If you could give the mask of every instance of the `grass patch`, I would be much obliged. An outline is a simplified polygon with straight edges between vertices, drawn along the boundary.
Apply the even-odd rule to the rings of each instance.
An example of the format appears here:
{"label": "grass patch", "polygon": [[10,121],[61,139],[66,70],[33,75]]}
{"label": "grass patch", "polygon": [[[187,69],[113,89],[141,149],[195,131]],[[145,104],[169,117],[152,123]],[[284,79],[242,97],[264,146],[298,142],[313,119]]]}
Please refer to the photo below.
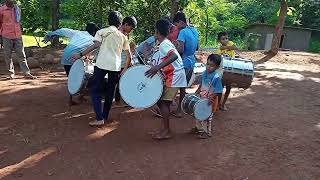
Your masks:
{"label": "grass patch", "polygon": [[[46,44],[42,42],[44,39],[44,37],[35,37],[31,35],[23,35],[22,38],[24,46],[24,47],[37,46],[38,46],[37,41],[39,42],[40,47],[44,47],[50,45],[51,43],[49,42]],[[67,44],[69,41],[69,40],[64,38],[60,38],[60,42],[62,39],[63,44]]]}

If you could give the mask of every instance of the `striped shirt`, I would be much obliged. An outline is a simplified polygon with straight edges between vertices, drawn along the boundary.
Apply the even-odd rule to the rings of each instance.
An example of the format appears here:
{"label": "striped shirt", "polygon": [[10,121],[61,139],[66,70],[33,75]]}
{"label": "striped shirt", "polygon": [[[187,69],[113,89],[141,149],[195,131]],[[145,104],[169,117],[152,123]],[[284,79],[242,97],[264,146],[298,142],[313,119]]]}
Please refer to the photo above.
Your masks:
{"label": "striped shirt", "polygon": [[80,31],[66,28],[62,28],[55,31],[47,33],[46,37],[47,35],[48,37],[55,36],[61,36],[66,37],[70,39],[70,42],[64,50],[64,52],[61,59],[61,64],[66,65],[72,65],[73,63],[73,61],[71,61],[71,56],[74,54],[79,53],[83,51],[90,46],[93,45],[93,36],[92,36],[86,31]]}

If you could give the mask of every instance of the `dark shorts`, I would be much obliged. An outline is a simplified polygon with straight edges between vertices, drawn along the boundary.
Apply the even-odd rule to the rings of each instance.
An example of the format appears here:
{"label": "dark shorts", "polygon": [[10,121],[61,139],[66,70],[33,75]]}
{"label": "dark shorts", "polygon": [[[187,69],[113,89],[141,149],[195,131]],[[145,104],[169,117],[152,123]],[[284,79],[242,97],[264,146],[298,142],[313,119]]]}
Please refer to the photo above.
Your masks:
{"label": "dark shorts", "polygon": [[72,65],[64,65],[65,73],[66,71],[67,76],[69,76],[70,68],[71,70]]}
{"label": "dark shorts", "polygon": [[187,84],[189,84],[189,82],[192,76],[193,72],[193,68],[185,68],[185,72],[186,76]]}

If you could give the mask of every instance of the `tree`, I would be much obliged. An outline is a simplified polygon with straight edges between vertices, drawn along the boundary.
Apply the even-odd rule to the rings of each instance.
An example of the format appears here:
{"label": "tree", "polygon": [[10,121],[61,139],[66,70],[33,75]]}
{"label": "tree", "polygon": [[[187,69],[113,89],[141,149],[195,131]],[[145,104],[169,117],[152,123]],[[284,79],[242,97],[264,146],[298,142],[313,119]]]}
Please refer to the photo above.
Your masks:
{"label": "tree", "polygon": [[287,0],[281,0],[280,8],[280,12],[278,22],[275,28],[273,36],[271,50],[270,49],[270,54],[274,56],[275,55],[277,54],[279,50],[279,46],[282,34],[285,21],[285,20],[287,13],[288,8],[288,4]]}
{"label": "tree", "polygon": [[173,20],[175,14],[178,12],[179,8],[179,0],[171,0],[171,9],[170,13],[171,11],[170,16],[171,20]]}
{"label": "tree", "polygon": [[[58,29],[59,27],[60,12],[59,10],[60,0],[52,0],[52,29],[53,31]],[[55,37],[52,42],[52,45],[55,47],[59,45],[59,37]]]}

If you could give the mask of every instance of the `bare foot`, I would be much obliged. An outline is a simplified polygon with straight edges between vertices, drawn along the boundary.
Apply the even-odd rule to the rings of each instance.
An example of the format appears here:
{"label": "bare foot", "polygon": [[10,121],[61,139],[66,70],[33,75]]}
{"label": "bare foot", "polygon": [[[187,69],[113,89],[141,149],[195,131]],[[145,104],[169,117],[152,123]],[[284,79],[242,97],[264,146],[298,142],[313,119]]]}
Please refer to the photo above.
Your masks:
{"label": "bare foot", "polygon": [[182,113],[180,112],[173,112],[175,111],[171,112],[171,115],[177,118],[182,118]]}
{"label": "bare foot", "polygon": [[224,111],[228,111],[228,108],[224,105],[220,105],[219,108],[220,110]]}
{"label": "bare foot", "polygon": [[155,135],[152,137],[153,139],[161,141],[162,140],[167,140],[172,138],[172,134],[171,134],[170,130],[165,130],[161,132],[160,133]]}
{"label": "bare foot", "polygon": [[72,100],[70,101],[69,102],[69,106],[78,105],[78,103]]}

